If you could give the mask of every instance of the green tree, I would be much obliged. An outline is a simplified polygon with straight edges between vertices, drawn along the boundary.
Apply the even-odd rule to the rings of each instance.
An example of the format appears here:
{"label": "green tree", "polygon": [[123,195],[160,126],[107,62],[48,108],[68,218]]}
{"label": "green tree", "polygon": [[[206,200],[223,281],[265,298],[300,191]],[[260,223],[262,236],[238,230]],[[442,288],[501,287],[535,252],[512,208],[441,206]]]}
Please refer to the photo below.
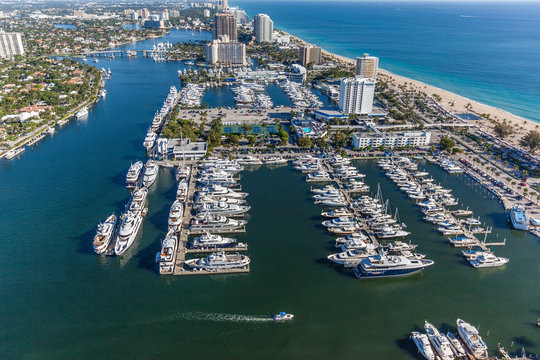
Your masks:
{"label": "green tree", "polygon": [[446,136],[443,136],[440,141],[440,145],[443,150],[450,151],[455,145],[456,144],[455,141]]}
{"label": "green tree", "polygon": [[301,148],[309,148],[313,147],[313,142],[310,138],[306,137],[303,137],[299,139],[297,143]]}
{"label": "green tree", "polygon": [[536,149],[540,148],[540,132],[536,130],[531,130],[519,141],[520,145],[525,147],[529,149],[530,151],[534,153]]}
{"label": "green tree", "polygon": [[501,122],[503,123],[497,123],[494,128],[495,133],[499,136],[499,137],[504,138],[510,135],[514,132],[513,127],[509,124],[505,122]]}

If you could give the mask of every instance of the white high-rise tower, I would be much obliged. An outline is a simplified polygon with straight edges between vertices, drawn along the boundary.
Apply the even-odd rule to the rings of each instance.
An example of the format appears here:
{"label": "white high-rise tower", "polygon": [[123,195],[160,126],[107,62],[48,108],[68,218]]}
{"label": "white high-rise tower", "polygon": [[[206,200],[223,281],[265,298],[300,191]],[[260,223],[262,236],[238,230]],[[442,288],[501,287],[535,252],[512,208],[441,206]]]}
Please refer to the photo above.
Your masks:
{"label": "white high-rise tower", "polygon": [[257,14],[254,19],[254,32],[257,42],[271,42],[273,39],[273,22],[269,16],[265,14]]}
{"label": "white high-rise tower", "polygon": [[341,80],[339,104],[341,111],[348,114],[359,114],[366,115],[372,112],[375,87],[375,80],[368,78],[345,78]]}

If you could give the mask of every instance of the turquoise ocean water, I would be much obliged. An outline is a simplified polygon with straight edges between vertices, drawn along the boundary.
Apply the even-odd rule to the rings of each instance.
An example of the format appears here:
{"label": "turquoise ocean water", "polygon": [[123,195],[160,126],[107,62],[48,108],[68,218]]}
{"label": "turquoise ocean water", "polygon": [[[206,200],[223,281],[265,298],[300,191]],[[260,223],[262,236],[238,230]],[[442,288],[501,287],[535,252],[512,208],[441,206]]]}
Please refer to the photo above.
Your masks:
{"label": "turquoise ocean water", "polygon": [[337,54],[353,58],[366,52],[379,57],[381,67],[397,74],[415,79],[459,94],[479,102],[494,106],[540,123],[540,112],[537,105],[540,95],[540,4],[536,2],[408,2],[336,1],[262,1],[236,0],[230,3],[244,8],[251,17],[260,12],[269,14],[277,27]]}

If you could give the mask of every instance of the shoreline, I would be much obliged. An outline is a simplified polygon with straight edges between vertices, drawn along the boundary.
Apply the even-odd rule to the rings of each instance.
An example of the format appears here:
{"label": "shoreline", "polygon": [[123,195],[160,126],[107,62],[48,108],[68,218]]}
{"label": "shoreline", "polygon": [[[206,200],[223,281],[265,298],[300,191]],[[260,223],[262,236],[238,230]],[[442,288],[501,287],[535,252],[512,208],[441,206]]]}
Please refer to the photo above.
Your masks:
{"label": "shoreline", "polygon": [[[496,123],[505,121],[515,126],[513,134],[503,140],[517,147],[522,148],[519,144],[519,139],[529,131],[538,130],[540,124],[532,120],[512,113],[508,111],[494,106],[488,105],[447,90],[413,79],[396,74],[382,68],[378,68],[378,74],[390,83],[397,87],[404,86],[410,89],[424,92],[429,96],[435,94],[441,97],[441,101],[437,101],[445,110],[452,114],[463,113],[471,113],[480,116],[481,120],[461,120],[478,125],[481,129],[494,136],[497,137],[493,130]],[[322,54],[346,65],[355,66],[355,60],[341,55],[336,54],[322,48]],[[290,39],[301,44],[311,44],[304,40],[283,30],[278,30],[292,38]],[[487,114],[489,117],[482,116]]]}

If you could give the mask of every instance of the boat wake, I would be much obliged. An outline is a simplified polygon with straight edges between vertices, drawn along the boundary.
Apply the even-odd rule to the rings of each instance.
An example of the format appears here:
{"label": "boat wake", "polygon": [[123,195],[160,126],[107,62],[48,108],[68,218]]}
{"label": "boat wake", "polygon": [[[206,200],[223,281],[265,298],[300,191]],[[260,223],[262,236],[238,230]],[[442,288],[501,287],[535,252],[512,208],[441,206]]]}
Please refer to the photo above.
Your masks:
{"label": "boat wake", "polygon": [[195,321],[203,321],[226,322],[268,322],[273,321],[270,316],[260,315],[241,315],[237,314],[215,313],[191,312],[182,314],[181,319]]}

